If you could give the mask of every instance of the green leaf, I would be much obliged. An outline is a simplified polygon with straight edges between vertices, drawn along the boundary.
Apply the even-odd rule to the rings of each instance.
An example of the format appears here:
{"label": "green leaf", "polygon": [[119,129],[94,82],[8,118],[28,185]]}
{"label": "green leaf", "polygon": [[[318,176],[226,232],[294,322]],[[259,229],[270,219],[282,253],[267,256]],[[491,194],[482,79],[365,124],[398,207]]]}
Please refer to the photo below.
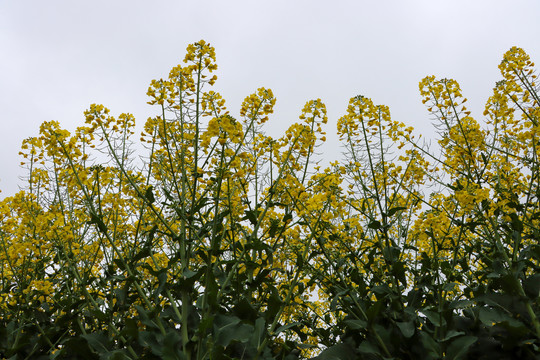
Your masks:
{"label": "green leaf", "polygon": [[434,311],[430,310],[420,310],[421,313],[425,315],[428,320],[434,325],[438,327],[442,326],[441,325],[446,323],[444,319],[440,314]]}
{"label": "green leaf", "polygon": [[447,341],[458,336],[465,335],[465,334],[463,331],[449,330],[445,337],[439,341],[443,342]]}
{"label": "green leaf", "polygon": [[246,324],[239,324],[235,330],[233,340],[238,341],[242,343],[246,343],[250,340],[252,336],[254,331],[254,327],[252,325]]}
{"label": "green leaf", "polygon": [[167,188],[163,187],[162,189],[165,196],[170,202],[174,202],[175,201],[170,192]]}
{"label": "green leaf", "polygon": [[443,291],[450,292],[448,291],[452,291],[460,284],[453,282],[449,282],[451,283],[445,283],[443,287]]}
{"label": "green leaf", "polygon": [[105,354],[109,352],[110,346],[110,342],[109,337],[101,333],[89,333],[81,335],[88,343],[89,347],[95,351],[100,354]]}
{"label": "green leaf", "polygon": [[340,343],[330,347],[326,349],[318,356],[313,360],[353,360],[357,359],[354,349],[352,346],[346,343]]}
{"label": "green leaf", "polygon": [[229,316],[220,314],[215,317],[214,321],[214,325],[215,343],[224,347],[228,345],[234,336],[234,330],[236,325],[240,323],[240,319],[235,316]]}
{"label": "green leaf", "polygon": [[148,231],[148,237],[146,242],[144,246],[147,247],[151,247],[152,245],[153,240],[155,236],[156,230],[157,232],[158,227],[159,226],[155,225]]}
{"label": "green leaf", "polygon": [[138,337],[139,329],[138,324],[136,320],[132,318],[127,318],[125,321],[125,327],[122,329],[121,334],[125,337],[130,337],[135,339]]}
{"label": "green leaf", "polygon": [[150,256],[151,252],[150,248],[148,247],[143,247],[136,255],[135,254],[131,260],[131,263],[134,263],[140,260],[149,256]]}
{"label": "green leaf", "polygon": [[428,350],[425,355],[426,358],[431,357],[439,359],[440,350],[440,346],[432,337],[428,332],[424,331],[420,331],[419,334],[421,342],[422,343],[425,350]]}
{"label": "green leaf", "polygon": [[301,325],[301,323],[299,322],[293,322],[295,323],[290,323],[279,327],[275,332],[274,334],[276,335],[281,333],[288,329],[293,328],[293,327]]}
{"label": "green leaf", "polygon": [[297,252],[296,255],[296,265],[298,268],[299,269],[303,269],[304,261],[304,259],[301,253],[299,252]]}
{"label": "green leaf", "polygon": [[152,331],[148,331],[144,330],[139,333],[139,344],[145,347],[150,348],[152,353],[160,357],[161,359],[163,347],[161,343],[158,339],[158,335],[161,339],[161,334],[156,330]]}
{"label": "green leaf", "polygon": [[180,350],[181,338],[179,332],[175,330],[171,330],[164,336],[163,344],[162,359],[167,360],[177,360],[181,359],[180,354]]}
{"label": "green leaf", "polygon": [[479,318],[482,323],[486,326],[490,327],[496,325],[500,323],[506,323],[512,327],[522,327],[523,323],[513,318],[501,309],[496,308],[482,307],[479,311]]}
{"label": "green leaf", "polygon": [[185,279],[190,279],[197,275],[200,275],[197,277],[200,277],[202,273],[199,271],[200,272],[195,272],[191,270],[186,268],[183,272],[182,274]]}
{"label": "green leaf", "polygon": [[240,323],[240,319],[238,317],[218,314],[214,320],[214,329],[215,343],[226,348],[233,340],[241,342],[247,342],[251,337],[254,330],[253,326]]}
{"label": "green leaf", "polygon": [[369,341],[365,340],[366,341],[362,341],[362,342],[358,348],[358,350],[361,354],[370,355],[378,355],[380,356],[381,354],[378,348]]}
{"label": "green leaf", "polygon": [[464,355],[466,355],[469,348],[479,339],[475,336],[462,336],[455,339],[448,347],[446,353],[446,359],[455,360],[465,358]]}
{"label": "green leaf", "polygon": [[120,270],[125,270],[125,266],[123,262],[119,259],[113,259],[113,262],[117,265]]}
{"label": "green leaf", "polygon": [[367,329],[368,324],[367,321],[358,319],[353,319],[355,320],[344,320],[344,322],[350,329],[355,330],[363,330]]}
{"label": "green leaf", "polygon": [[393,208],[392,208],[388,211],[387,216],[387,217],[391,217],[392,216],[397,212],[403,210],[407,209],[405,208],[407,207],[395,207]]}
{"label": "green leaf", "polygon": [[113,291],[114,294],[118,304],[123,305],[126,303],[127,297],[127,293],[126,288],[115,288]]}
{"label": "green leaf", "polygon": [[158,327],[151,318],[150,316],[151,316],[150,312],[139,305],[135,305],[135,307],[139,315],[139,318],[141,322],[142,323],[148,327],[154,329],[158,329]]}
{"label": "green leaf", "polygon": [[381,296],[392,294],[392,289],[386,284],[382,284],[384,285],[377,285],[372,287],[371,290],[371,291],[377,295],[383,295]]}
{"label": "green leaf", "polygon": [[526,294],[529,298],[536,300],[540,295],[540,274],[533,274],[525,279],[523,282],[523,287]]}
{"label": "green leaf", "polygon": [[95,308],[89,308],[91,309],[87,309],[83,310],[83,314],[86,316],[88,316],[97,319],[101,321],[107,321],[107,316],[104,312],[99,309]]}
{"label": "green leaf", "polygon": [[256,225],[257,223],[259,212],[258,210],[246,210],[245,213],[245,217],[242,219],[246,220],[245,219],[249,220],[252,225]]}
{"label": "green leaf", "polygon": [[274,238],[276,234],[279,227],[280,221],[277,219],[272,219],[271,222],[269,230],[269,236],[270,238]]}
{"label": "green leaf", "polygon": [[396,322],[396,324],[405,338],[411,338],[414,334],[416,329],[415,325],[413,321],[409,321],[407,322]]}
{"label": "green leaf", "polygon": [[397,261],[393,264],[392,269],[392,273],[400,282],[403,286],[404,288],[408,286],[407,285],[406,272],[407,272],[406,263],[402,261]]}
{"label": "green leaf", "polygon": [[368,225],[368,228],[373,229],[375,229],[376,230],[381,228],[381,223],[379,221],[375,220],[371,221]]}
{"label": "green leaf", "polygon": [[269,322],[273,322],[275,317],[279,310],[282,305],[282,301],[277,290],[274,286],[271,286],[271,290],[270,288],[271,293],[268,299],[268,304],[267,309],[265,315],[265,319]]}
{"label": "green leaf", "polygon": [[131,359],[126,355],[124,350],[116,350],[107,354],[107,356],[103,358],[107,360],[120,360]]}
{"label": "green leaf", "polygon": [[[96,360],[96,355],[90,348],[87,340],[82,336],[73,336],[68,339],[62,344],[63,348],[51,355],[49,359],[55,359],[57,358],[62,359],[69,358],[70,354],[73,358],[75,354],[78,358],[90,360]],[[0,345],[5,345],[0,342]]]}
{"label": "green leaf", "polygon": [[266,323],[264,319],[265,318],[260,317],[258,318],[257,318],[255,322],[254,331],[251,337],[251,344],[254,348],[258,348],[263,341],[264,338],[266,333]]}
{"label": "green leaf", "polygon": [[293,217],[291,213],[286,213],[283,217],[282,221],[283,223],[287,223],[288,221],[292,220]]}
{"label": "green leaf", "polygon": [[393,246],[386,246],[388,247],[384,247],[383,252],[385,259],[391,263],[393,263],[397,261],[399,257],[401,250],[399,247]]}
{"label": "green leaf", "polygon": [[523,223],[519,217],[516,213],[510,213],[509,215],[511,219],[511,223],[512,229],[518,232],[518,233],[522,233],[523,231]]}
{"label": "green leaf", "polygon": [[374,304],[367,309],[366,313],[368,320],[368,324],[372,324],[374,322],[381,311],[384,305],[384,301],[383,300],[379,300]]}
{"label": "green leaf", "polygon": [[206,277],[205,275],[206,287],[205,292],[207,296],[207,306],[214,307],[212,306],[217,306],[217,301],[218,297],[219,287],[216,277],[213,271],[209,271],[211,272],[207,272]]}
{"label": "green leaf", "polygon": [[159,303],[159,296],[163,291],[167,285],[167,274],[166,269],[162,269],[159,271],[158,278],[159,284],[157,288],[154,292],[154,295],[156,303]]}
{"label": "green leaf", "polygon": [[92,224],[97,225],[99,231],[105,234],[107,232],[107,228],[103,221],[101,216],[99,216],[93,212],[90,212],[90,221],[86,222],[89,224]]}
{"label": "green leaf", "polygon": [[207,197],[203,197],[199,199],[193,207],[190,212],[193,215],[203,208],[203,207],[209,203],[209,199]]}
{"label": "green leaf", "polygon": [[451,302],[450,303],[449,307],[452,309],[462,309],[472,307],[475,303],[475,301],[471,300],[455,300]]}
{"label": "green leaf", "polygon": [[488,161],[486,156],[484,152],[481,152],[481,156],[484,163],[486,166],[488,163]]}
{"label": "green leaf", "polygon": [[153,193],[153,186],[151,186],[146,190],[145,195],[145,197],[147,201],[151,204],[155,202],[155,197]]}
{"label": "green leaf", "polygon": [[241,319],[246,320],[250,322],[254,322],[257,318],[258,313],[256,309],[254,308],[252,304],[246,297],[242,297],[233,308],[233,313]]}

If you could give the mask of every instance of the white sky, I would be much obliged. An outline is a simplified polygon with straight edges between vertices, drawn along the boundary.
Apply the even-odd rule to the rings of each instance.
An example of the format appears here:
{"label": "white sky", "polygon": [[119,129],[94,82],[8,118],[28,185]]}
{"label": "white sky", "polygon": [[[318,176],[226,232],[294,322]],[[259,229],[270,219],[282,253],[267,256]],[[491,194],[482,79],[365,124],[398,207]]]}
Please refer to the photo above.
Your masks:
{"label": "white sky", "polygon": [[149,116],[157,114],[158,109],[147,105],[146,91],[151,79],[166,77],[171,67],[181,62],[188,44],[203,39],[216,47],[219,80],[213,88],[223,95],[233,116],[237,115],[242,99],[260,87],[272,88],[277,99],[276,112],[267,125],[267,133],[277,138],[291,124],[297,121],[304,102],[319,97],[326,103],[329,115],[327,130],[329,140],[324,152],[329,161],[340,157],[340,150],[335,134],[337,120],[344,114],[350,98],[360,94],[372,98],[375,103],[388,105],[394,118],[429,136],[433,134],[428,114],[420,100],[417,83],[426,75],[458,79],[475,118],[482,120],[483,106],[499,76],[497,67],[504,52],[514,45],[521,47],[535,60],[540,62],[540,0],[426,0],[334,1],[304,0],[241,1],[103,0],[82,1],[64,0],[0,0],[0,190],[0,198],[14,194],[21,183],[18,178],[24,174],[18,154],[22,139],[37,135],[42,121],[58,120],[64,128],[72,131],[84,122],[83,111],[92,103],[103,103],[115,116],[125,111],[134,114],[140,127]]}

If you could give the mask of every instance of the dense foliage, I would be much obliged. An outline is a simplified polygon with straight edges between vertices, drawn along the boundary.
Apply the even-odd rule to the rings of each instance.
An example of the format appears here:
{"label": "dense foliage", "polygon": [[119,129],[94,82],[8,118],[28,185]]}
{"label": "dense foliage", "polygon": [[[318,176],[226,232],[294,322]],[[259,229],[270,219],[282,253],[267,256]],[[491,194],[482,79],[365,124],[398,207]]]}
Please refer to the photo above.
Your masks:
{"label": "dense foliage", "polygon": [[[420,92],[441,138],[431,149],[408,126],[391,119],[389,109],[362,96],[353,97],[337,128],[345,158],[322,169],[318,150],[325,139],[326,109],[320,99],[308,101],[296,122],[277,140],[262,131],[276,100],[271,90],[262,88],[245,98],[237,118],[230,115],[220,94],[208,89],[216,80],[215,50],[204,40],[188,46],[184,64],[173,68],[167,78],[152,82],[147,93],[160,114],[147,120],[139,141],[134,138],[134,118],[130,113],[113,117],[105,106],[93,104],[85,113],[85,124],[71,134],[54,121],[42,123],[39,136],[24,140],[22,153],[29,175],[22,191],[0,202],[0,354],[2,358],[161,359],[291,359],[315,357],[322,359],[529,359],[540,358],[539,292],[540,230],[539,93],[532,62],[522,49],[511,48],[499,66],[503,79],[497,83],[485,109],[485,123],[479,124],[468,112],[459,85],[453,80],[427,77],[420,82]],[[145,149],[141,159],[134,154]]]}

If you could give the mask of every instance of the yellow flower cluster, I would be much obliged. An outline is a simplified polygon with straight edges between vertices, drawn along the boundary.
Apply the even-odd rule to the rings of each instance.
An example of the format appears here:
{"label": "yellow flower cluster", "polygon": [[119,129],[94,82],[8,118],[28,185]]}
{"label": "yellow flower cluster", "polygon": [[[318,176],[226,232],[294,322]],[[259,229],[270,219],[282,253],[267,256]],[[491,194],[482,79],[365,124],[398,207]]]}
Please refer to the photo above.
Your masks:
{"label": "yellow flower cluster", "polygon": [[234,144],[241,144],[244,136],[242,124],[229,115],[221,115],[223,116],[213,118],[209,121],[207,129],[201,136],[201,147],[208,148],[212,138],[217,137],[218,144],[224,145],[228,142]]}
{"label": "yellow flower cluster", "polygon": [[255,120],[257,124],[262,124],[269,120],[268,115],[273,113],[273,108],[276,102],[276,100],[271,90],[272,89],[259,88],[256,93],[252,94],[244,99],[240,109],[240,116],[245,117],[246,124]]}
{"label": "yellow flower cluster", "polygon": [[[522,49],[511,48],[500,65],[502,76],[486,106],[486,129],[470,115],[458,82],[429,76],[420,81],[420,92],[440,134],[440,156],[417,143],[412,128],[392,119],[389,108],[361,95],[350,99],[345,115],[337,121],[337,131],[343,145],[345,159],[322,168],[318,151],[326,139],[327,110],[321,99],[308,100],[299,117],[300,122],[291,125],[279,140],[264,135],[263,128],[277,101],[270,89],[260,88],[242,102],[239,121],[230,115],[219,92],[202,90],[216,81],[215,50],[203,40],[188,47],[184,63],[173,68],[166,80],[153,80],[148,90],[149,103],[159,105],[160,115],[147,119],[140,138],[150,152],[142,165],[133,155],[131,136],[136,125],[132,114],[122,114],[115,118],[105,106],[93,103],[84,114],[86,123],[72,134],[53,121],[43,123],[38,137],[24,139],[21,153],[28,168],[28,187],[0,203],[0,286],[7,289],[0,310],[15,317],[18,303],[37,304],[54,301],[57,289],[68,289],[90,309],[108,312],[107,330],[114,334],[114,322],[137,313],[133,304],[158,312],[169,306],[176,315],[198,295],[197,309],[211,309],[233,286],[239,293],[251,284],[263,284],[246,292],[254,302],[262,303],[272,294],[280,305],[274,324],[267,324],[270,333],[279,322],[288,323],[303,319],[307,310],[317,326],[332,326],[342,318],[338,311],[326,316],[330,291],[339,283],[355,292],[361,285],[358,278],[400,293],[416,281],[411,275],[387,269],[415,269],[426,254],[434,261],[445,261],[460,270],[466,257],[470,268],[482,268],[485,256],[467,251],[481,242],[496,245],[512,259],[521,245],[533,242],[538,230],[538,123],[540,108],[532,62]],[[189,290],[169,288],[163,285],[163,273]],[[316,344],[316,334],[305,326],[306,341]],[[444,294],[449,297],[462,297],[459,285]],[[371,291],[365,299],[379,300],[382,296]],[[128,304],[119,295],[123,290],[134,303]],[[94,326],[86,318],[82,329]]]}

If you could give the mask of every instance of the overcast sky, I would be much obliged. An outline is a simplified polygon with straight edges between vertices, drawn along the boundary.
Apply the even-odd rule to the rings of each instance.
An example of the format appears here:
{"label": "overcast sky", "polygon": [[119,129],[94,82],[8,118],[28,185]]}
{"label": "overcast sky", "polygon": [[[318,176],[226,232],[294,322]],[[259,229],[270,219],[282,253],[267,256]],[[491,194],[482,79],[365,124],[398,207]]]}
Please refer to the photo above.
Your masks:
{"label": "overcast sky", "polygon": [[188,44],[203,39],[216,47],[219,80],[213,88],[223,95],[233,116],[237,115],[242,99],[260,87],[272,88],[277,99],[276,112],[267,125],[267,133],[276,137],[297,120],[304,103],[309,99],[320,98],[326,103],[329,116],[327,147],[324,151],[329,160],[340,157],[339,145],[334,137],[337,120],[344,114],[349,98],[360,94],[372,98],[375,103],[388,105],[394,118],[414,127],[425,135],[432,135],[430,120],[418,92],[418,83],[426,75],[458,79],[475,118],[482,120],[483,106],[499,76],[497,67],[504,52],[514,45],[524,48],[533,60],[540,61],[540,0],[468,0],[324,1],[312,0],[178,1],[94,0],[90,1],[56,0],[0,0],[0,180],[1,198],[13,195],[21,184],[19,177],[24,174],[18,153],[23,139],[38,134],[39,125],[46,120],[58,120],[64,128],[72,131],[84,122],[83,112],[92,103],[102,103],[116,115],[126,111],[134,114],[140,127],[147,117],[155,115],[159,109],[146,104],[146,91],[151,80],[167,76],[171,67],[181,62]]}

